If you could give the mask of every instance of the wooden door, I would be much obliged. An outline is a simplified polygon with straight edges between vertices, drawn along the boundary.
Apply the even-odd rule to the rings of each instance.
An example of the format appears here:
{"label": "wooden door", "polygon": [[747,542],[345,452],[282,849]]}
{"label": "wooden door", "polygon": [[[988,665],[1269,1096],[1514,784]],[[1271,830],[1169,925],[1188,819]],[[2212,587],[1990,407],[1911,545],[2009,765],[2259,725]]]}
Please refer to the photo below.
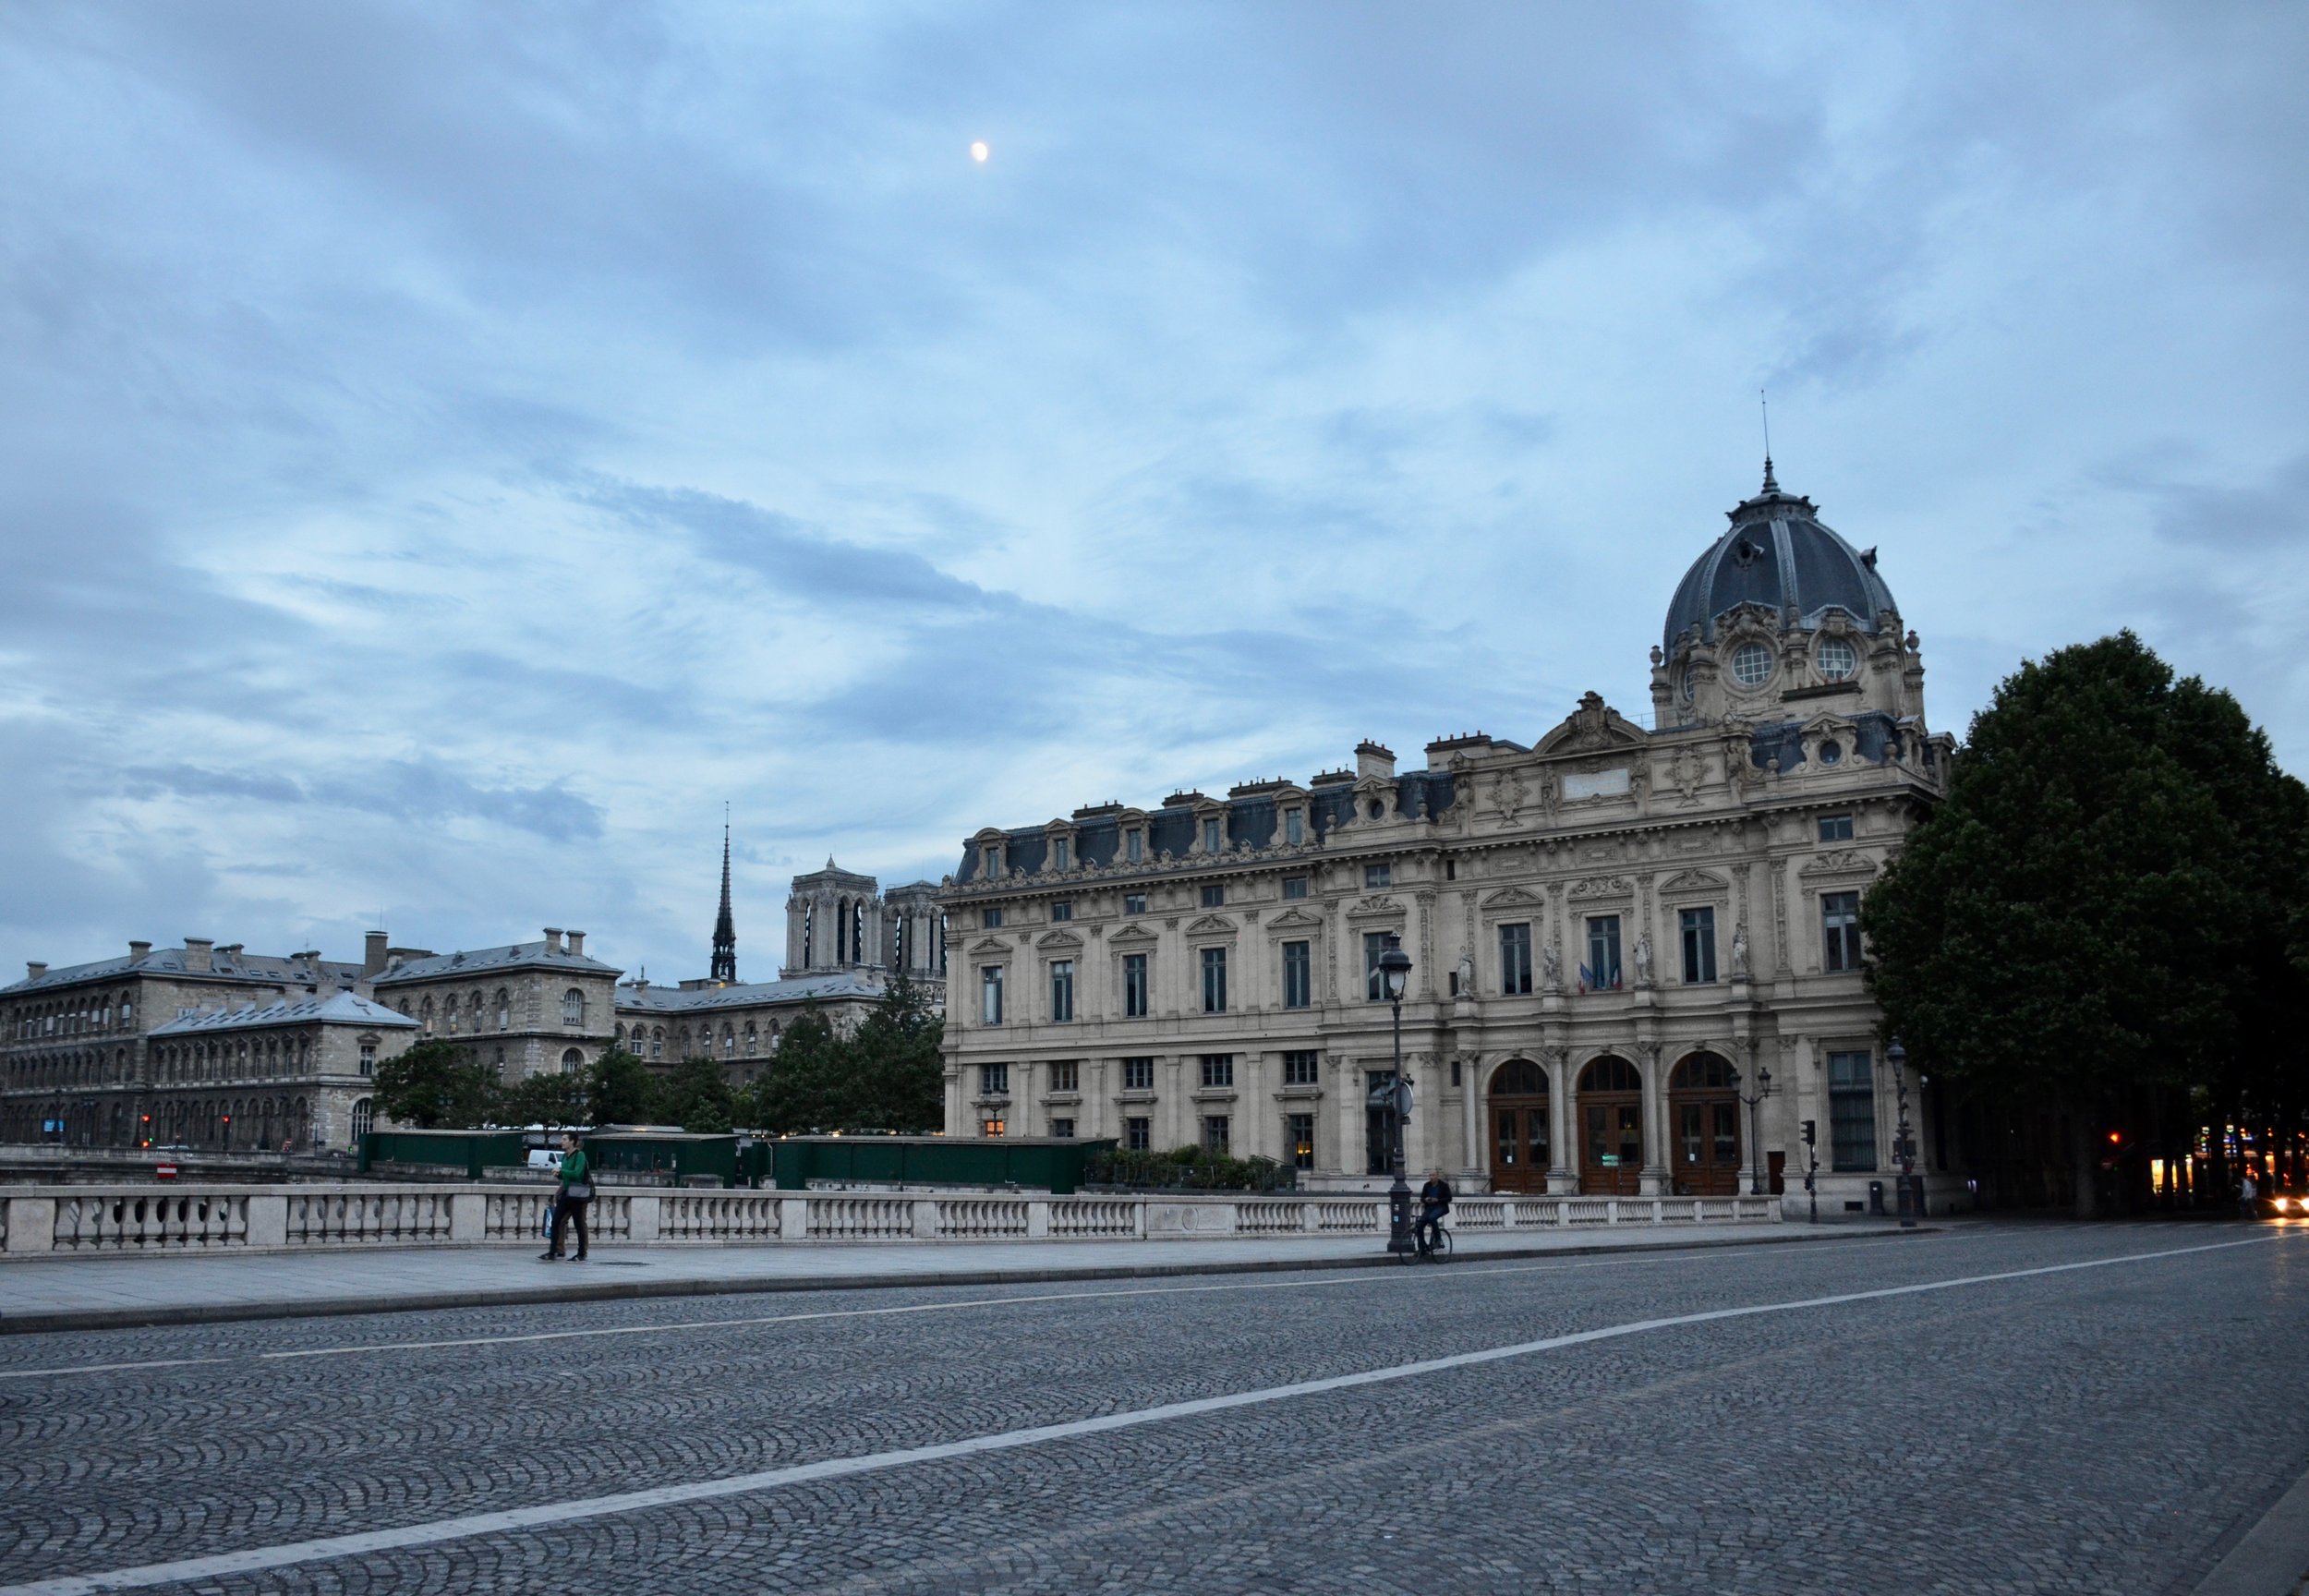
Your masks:
{"label": "wooden door", "polygon": [[1743,1189],[1741,1109],[1731,1065],[1715,1053],[1697,1053],[1679,1062],[1671,1077],[1669,1107],[1672,1140],[1672,1191],[1684,1196],[1735,1196]]}
{"label": "wooden door", "polygon": [[1510,1059],[1494,1070],[1488,1089],[1487,1119],[1492,1133],[1492,1187],[1494,1191],[1544,1192],[1552,1156],[1550,1108],[1546,1074],[1532,1060]]}
{"label": "wooden door", "polygon": [[1608,1056],[1591,1061],[1582,1072],[1577,1099],[1580,1148],[1580,1191],[1589,1195],[1632,1196],[1638,1194],[1643,1163],[1643,1096],[1639,1073],[1630,1061]]}

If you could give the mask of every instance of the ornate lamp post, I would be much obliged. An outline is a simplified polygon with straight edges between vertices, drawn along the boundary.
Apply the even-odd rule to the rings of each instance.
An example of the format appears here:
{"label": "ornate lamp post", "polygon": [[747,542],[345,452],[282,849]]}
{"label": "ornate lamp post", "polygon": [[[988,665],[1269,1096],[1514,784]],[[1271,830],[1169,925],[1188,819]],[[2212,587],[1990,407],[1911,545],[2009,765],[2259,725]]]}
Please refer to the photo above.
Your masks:
{"label": "ornate lamp post", "polygon": [[1771,1093],[1771,1076],[1768,1068],[1759,1068],[1756,1076],[1756,1091],[1753,1096],[1741,1092],[1742,1077],[1735,1068],[1730,1072],[1737,1099],[1748,1109],[1750,1166],[1750,1196],[1765,1195],[1759,1122],[1759,1106]]}
{"label": "ornate lamp post", "polygon": [[1411,1195],[1407,1179],[1404,1122],[1408,1110],[1408,1091],[1402,1073],[1401,1008],[1412,962],[1399,946],[1392,943],[1379,955],[1378,965],[1393,1011],[1394,1070],[1387,1091],[1389,1155],[1392,1181],[1389,1192],[1390,1233],[1387,1251],[1392,1254],[1408,1254],[1416,1250],[1410,1211]]}
{"label": "ornate lamp post", "polygon": [[1921,1195],[1915,1182],[1915,1141],[1910,1125],[1905,1078],[1907,1053],[1896,1036],[1891,1040],[1884,1058],[1894,1075],[1898,1106],[1898,1120],[1893,1153],[1901,1167],[1899,1195],[1897,1204],[1900,1227],[1916,1228]]}

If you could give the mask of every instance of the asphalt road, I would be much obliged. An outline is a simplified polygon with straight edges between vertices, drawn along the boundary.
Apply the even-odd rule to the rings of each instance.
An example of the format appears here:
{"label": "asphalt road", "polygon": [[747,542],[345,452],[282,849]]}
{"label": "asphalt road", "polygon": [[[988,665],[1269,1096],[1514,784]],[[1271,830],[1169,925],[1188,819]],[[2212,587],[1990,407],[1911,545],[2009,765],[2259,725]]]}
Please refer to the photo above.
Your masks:
{"label": "asphalt road", "polygon": [[1988,1227],[1818,1246],[982,1290],[920,1289],[439,1312],[19,1337],[0,1341],[0,1595],[126,1589],[174,1591],[1360,1591],[2186,1592],[2309,1466],[2309,1229],[2181,1225]]}

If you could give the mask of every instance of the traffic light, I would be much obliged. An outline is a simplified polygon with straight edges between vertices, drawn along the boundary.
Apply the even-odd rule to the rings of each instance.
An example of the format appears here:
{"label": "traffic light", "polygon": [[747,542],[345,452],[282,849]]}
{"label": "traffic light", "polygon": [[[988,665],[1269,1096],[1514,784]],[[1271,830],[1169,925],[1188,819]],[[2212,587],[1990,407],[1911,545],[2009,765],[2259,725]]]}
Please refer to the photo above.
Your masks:
{"label": "traffic light", "polygon": [[1802,1122],[1802,1139],[1807,1146],[1817,1145],[1816,1120],[1807,1119]]}
{"label": "traffic light", "polygon": [[2122,1132],[2113,1130],[2108,1133],[2108,1140],[2112,1145],[2122,1143]]}

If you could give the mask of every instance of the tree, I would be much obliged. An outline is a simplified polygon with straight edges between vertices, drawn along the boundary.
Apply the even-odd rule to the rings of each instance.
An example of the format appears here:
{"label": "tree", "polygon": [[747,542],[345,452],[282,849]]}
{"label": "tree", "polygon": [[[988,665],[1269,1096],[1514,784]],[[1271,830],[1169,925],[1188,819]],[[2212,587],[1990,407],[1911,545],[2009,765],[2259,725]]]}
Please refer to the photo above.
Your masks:
{"label": "tree", "polygon": [[804,1132],[840,1128],[837,1103],[838,1082],[845,1066],[845,1047],[813,1005],[789,1025],[768,1067],[755,1083],[751,1094],[756,1127],[777,1133]]}
{"label": "tree", "polygon": [[656,1120],[659,1085],[645,1062],[632,1054],[612,1046],[582,1073],[586,1117],[594,1126],[651,1123]]}
{"label": "tree", "polygon": [[1914,829],[1862,909],[1871,956],[1868,974],[1890,1035],[1900,1036],[1918,1068],[2000,1112],[2055,1108],[2067,1120],[2080,1206],[2088,1200],[2095,1152],[2113,1127],[2121,1149],[2156,1121],[2170,1157],[2190,1115],[2175,1099],[2193,1089],[2239,1092],[2239,1062],[2275,1039],[2267,1016],[2299,1001],[2296,926],[2288,922],[2303,879],[2302,785],[2276,768],[2267,743],[2230,697],[2193,678],[2176,683],[2165,663],[2129,632],[2031,661],[2001,684],[1951,767],[1946,802]]}
{"label": "tree", "polygon": [[503,1091],[501,1116],[511,1124],[558,1126],[581,1124],[585,1118],[584,1079],[576,1073],[550,1072],[527,1076]]}
{"label": "tree", "polygon": [[719,1065],[707,1057],[684,1059],[669,1077],[659,1083],[657,1110],[667,1122],[679,1124],[684,1131],[727,1133],[732,1127],[733,1096]]}
{"label": "tree", "polygon": [[895,977],[848,1043],[851,1063],[837,1116],[842,1129],[880,1129],[910,1133],[937,1130],[943,1124],[942,1021],[933,1012],[927,993],[902,974]]}
{"label": "tree", "polygon": [[373,1091],[380,1106],[393,1120],[421,1129],[478,1127],[495,1119],[500,1085],[491,1070],[474,1062],[467,1048],[439,1039],[429,1039],[378,1065]]}

